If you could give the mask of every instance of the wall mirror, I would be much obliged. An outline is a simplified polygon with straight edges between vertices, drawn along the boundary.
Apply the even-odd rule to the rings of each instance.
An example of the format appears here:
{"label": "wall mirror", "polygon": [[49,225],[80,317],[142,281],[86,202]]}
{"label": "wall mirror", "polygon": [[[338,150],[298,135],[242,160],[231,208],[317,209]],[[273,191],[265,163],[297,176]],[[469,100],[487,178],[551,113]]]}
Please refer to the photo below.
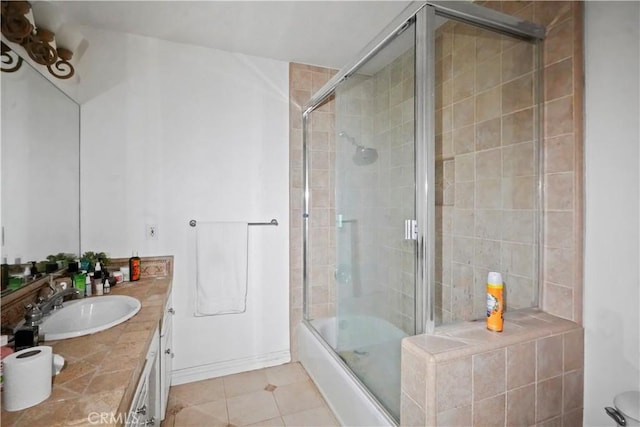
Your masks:
{"label": "wall mirror", "polygon": [[[80,106],[24,60],[16,72],[1,72],[1,211],[3,275],[6,280],[6,271],[19,276],[31,262],[40,263],[40,269],[48,256],[64,253],[78,256],[80,240],[79,207]],[[2,296],[9,293],[19,286],[14,279],[9,287],[3,284]],[[23,285],[33,278],[24,278]]]}

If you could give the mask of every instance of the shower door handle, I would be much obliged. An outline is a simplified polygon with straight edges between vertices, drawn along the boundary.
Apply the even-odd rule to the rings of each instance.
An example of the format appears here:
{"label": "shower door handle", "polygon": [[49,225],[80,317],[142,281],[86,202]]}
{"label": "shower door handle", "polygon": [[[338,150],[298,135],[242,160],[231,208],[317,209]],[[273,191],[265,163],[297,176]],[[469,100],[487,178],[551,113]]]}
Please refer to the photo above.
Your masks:
{"label": "shower door handle", "polygon": [[407,240],[417,240],[418,237],[417,220],[408,219],[406,220],[405,221],[405,232],[404,239]]}

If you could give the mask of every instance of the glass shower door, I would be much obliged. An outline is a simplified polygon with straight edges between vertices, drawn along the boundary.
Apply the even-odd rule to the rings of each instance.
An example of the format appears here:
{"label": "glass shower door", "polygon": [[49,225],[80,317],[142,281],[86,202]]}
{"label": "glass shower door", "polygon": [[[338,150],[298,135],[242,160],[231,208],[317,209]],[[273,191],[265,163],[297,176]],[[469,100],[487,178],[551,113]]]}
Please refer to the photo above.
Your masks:
{"label": "glass shower door", "polygon": [[415,334],[415,275],[416,243],[409,230],[415,215],[415,154],[414,121],[415,31],[411,25],[368,61],[343,83],[335,91],[335,271],[335,350],[355,374],[395,418],[399,420],[400,396],[400,342],[403,337]]}

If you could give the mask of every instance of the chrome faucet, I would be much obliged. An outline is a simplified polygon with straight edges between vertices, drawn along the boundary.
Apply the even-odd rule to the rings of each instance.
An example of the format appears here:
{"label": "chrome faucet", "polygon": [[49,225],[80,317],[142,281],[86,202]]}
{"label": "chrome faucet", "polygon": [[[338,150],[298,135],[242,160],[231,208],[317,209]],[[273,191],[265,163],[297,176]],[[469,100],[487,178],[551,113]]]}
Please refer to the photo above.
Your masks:
{"label": "chrome faucet", "polygon": [[63,297],[70,295],[74,295],[74,296],[79,294],[79,290],[72,287],[65,289],[53,289],[53,291],[48,297],[38,304],[38,307],[42,313],[42,316],[46,316],[51,310],[55,310],[59,309],[63,307]]}

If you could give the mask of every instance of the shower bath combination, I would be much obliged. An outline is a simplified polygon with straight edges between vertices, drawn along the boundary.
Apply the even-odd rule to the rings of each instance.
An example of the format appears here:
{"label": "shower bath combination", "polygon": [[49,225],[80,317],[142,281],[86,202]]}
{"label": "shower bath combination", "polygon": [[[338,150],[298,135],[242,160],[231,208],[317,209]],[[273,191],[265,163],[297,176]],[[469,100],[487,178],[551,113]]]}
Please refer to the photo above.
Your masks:
{"label": "shower bath combination", "polygon": [[[409,336],[434,332],[437,325],[477,319],[479,313],[486,315],[486,283],[478,287],[475,278],[486,277],[486,268],[494,265],[509,272],[511,309],[537,306],[539,187],[539,133],[540,42],[545,28],[466,2],[412,3],[388,25],[354,60],[330,79],[302,109],[304,185],[302,235],[303,320],[298,330],[300,360],[315,381],[342,425],[393,426],[402,422],[401,340]],[[335,147],[326,157],[330,162],[313,162],[311,146],[326,143],[326,129],[335,128]],[[443,90],[469,75],[472,86],[453,93]],[[326,127],[314,128],[315,118]],[[527,132],[502,131],[518,127]]]}
{"label": "shower bath combination", "polygon": [[357,144],[355,138],[351,136],[345,131],[338,132],[338,136],[347,139],[352,145],[356,147],[356,151],[353,155],[352,159],[355,164],[359,166],[369,165],[375,162],[378,158],[378,153],[376,149]]}

